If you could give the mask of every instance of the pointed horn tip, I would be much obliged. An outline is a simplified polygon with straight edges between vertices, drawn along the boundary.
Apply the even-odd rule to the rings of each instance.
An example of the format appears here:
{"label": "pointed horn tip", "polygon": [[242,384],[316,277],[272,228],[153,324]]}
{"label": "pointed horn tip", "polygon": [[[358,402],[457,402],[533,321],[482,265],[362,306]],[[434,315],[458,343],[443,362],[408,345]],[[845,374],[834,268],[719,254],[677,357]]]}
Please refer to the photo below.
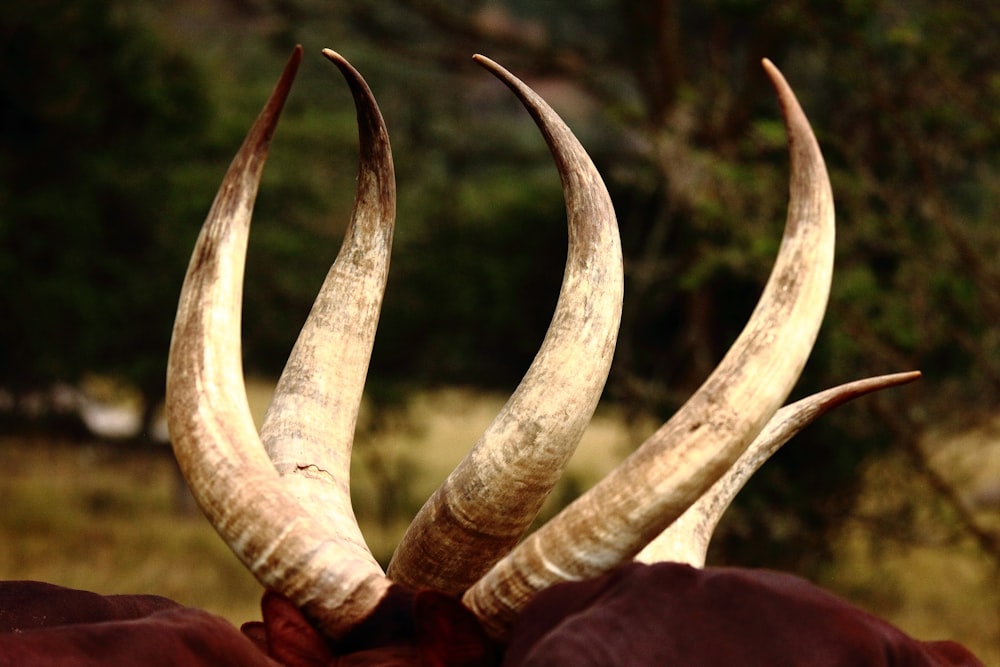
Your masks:
{"label": "pointed horn tip", "polygon": [[339,64],[347,64],[347,60],[343,56],[337,52],[329,48],[323,48],[321,52],[324,57],[333,62]]}
{"label": "pointed horn tip", "polygon": [[360,74],[346,58],[338,52],[328,48],[324,48],[320,53],[340,69],[342,73],[350,79],[363,82],[363,78]]}
{"label": "pointed horn tip", "polygon": [[917,369],[912,371],[901,372],[883,376],[876,378],[881,380],[885,383],[884,386],[896,386],[911,383],[921,378],[923,373]]}
{"label": "pointed horn tip", "polygon": [[792,88],[779,68],[770,59],[762,58],[762,65],[776,92],[786,123],[789,127],[802,123],[809,128],[809,123]]}
{"label": "pointed horn tip", "polygon": [[531,88],[504,66],[488,57],[478,54],[474,54],[473,60],[496,77],[515,93],[523,102],[531,107],[537,106],[537,103],[527,101],[536,94]]}
{"label": "pointed horn tip", "polygon": [[536,124],[542,116],[553,114],[547,103],[538,96],[531,87],[502,65],[491,59],[480,54],[475,54],[473,60],[484,68],[504,84],[518,97],[529,112],[536,120]]}
{"label": "pointed horn tip", "polygon": [[286,72],[290,69],[294,72],[299,66],[303,57],[303,48],[301,44],[297,44],[293,49],[289,57],[285,68]]}
{"label": "pointed horn tip", "polygon": [[497,62],[481,54],[474,54],[472,57],[473,61],[492,73],[499,78],[505,81],[510,80],[514,78],[512,74]]}
{"label": "pointed horn tip", "polygon": [[794,405],[803,405],[810,403],[819,410],[805,423],[810,423],[814,419],[834,408],[857,398],[888,389],[911,383],[921,378],[921,371],[908,371],[865,378],[843,384],[818,393],[800,401]]}
{"label": "pointed horn tip", "polygon": [[781,86],[788,87],[787,82],[779,68],[768,58],[762,58],[761,63],[764,70],[768,77],[777,88]]}
{"label": "pointed horn tip", "polygon": [[360,91],[366,99],[369,106],[377,106],[366,81],[359,71],[342,55],[338,52],[328,48],[324,48],[320,53],[336,66],[347,80],[355,95]]}
{"label": "pointed horn tip", "polygon": [[829,405],[832,407],[864,395],[911,383],[921,378],[921,371],[907,371],[897,373],[875,376],[849,382],[821,393],[829,393],[836,396],[835,401]]}
{"label": "pointed horn tip", "polygon": [[778,67],[769,59],[763,58],[761,63],[776,92],[787,117],[792,108],[798,107],[797,99],[791,87]]}
{"label": "pointed horn tip", "polygon": [[301,45],[297,45],[293,49],[288,59],[280,77],[269,100],[267,108],[273,105],[276,113],[280,113],[280,110],[290,92],[293,81],[296,76],[303,57],[303,49]]}

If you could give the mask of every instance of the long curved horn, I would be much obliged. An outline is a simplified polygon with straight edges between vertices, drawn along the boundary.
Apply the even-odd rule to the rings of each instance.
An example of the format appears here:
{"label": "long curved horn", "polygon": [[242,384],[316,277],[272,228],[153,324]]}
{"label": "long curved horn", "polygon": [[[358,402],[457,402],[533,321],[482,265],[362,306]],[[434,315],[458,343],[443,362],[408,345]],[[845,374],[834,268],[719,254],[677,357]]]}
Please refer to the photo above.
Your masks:
{"label": "long curved horn", "polygon": [[812,395],[780,409],[729,470],[681,516],[637,555],[636,560],[648,563],[668,561],[686,563],[696,567],[704,567],[710,541],[718,522],[737,494],[756,471],[791,438],[811,423],[834,408],[866,394],[918,380],[920,371],[915,371],[868,378],[844,384]]}
{"label": "long curved horn", "polygon": [[777,91],[789,136],[791,168],[789,211],[780,251],[765,290],[747,325],[713,374],[675,415],[607,477],[519,545],[467,592],[462,600],[494,635],[502,637],[519,609],[539,591],[556,582],[595,576],[633,557],[699,498],[736,460],[786,399],[809,355],[825,310],[832,276],[834,245],[834,216],[832,194],[821,152],[806,118],[785,79],[768,60],[763,63]]}
{"label": "long curved horn", "polygon": [[[307,494],[297,495],[278,474],[264,450],[250,417],[241,367],[240,324],[242,281],[248,233],[252,210],[268,146],[302,55],[297,47],[275,89],[228,170],[196,244],[182,291],[172,338],[167,377],[167,414],[175,455],[199,505],[226,543],[263,584],[288,596],[333,639],[341,636],[371,612],[391,585],[358,536],[332,533],[326,508],[315,506]],[[362,173],[377,173],[381,182],[390,179],[387,141],[361,148]],[[357,102],[365,110],[375,103],[362,95]],[[376,139],[362,129],[361,142]],[[362,126],[375,115],[366,111]]]}
{"label": "long curved horn", "polygon": [[620,321],[623,285],[621,250],[616,218],[604,183],[584,149],[554,111],[526,85],[492,60],[478,55],[474,59],[505,83],[521,100],[538,125],[551,150],[562,181],[568,217],[569,247],[564,277],[554,316],[540,349],[520,385],[468,455],[420,511],[398,547],[388,571],[393,580],[418,588],[431,588],[454,594],[462,593],[512,547],[528,528],[578,443],[594,411],[608,375]]}
{"label": "long curved horn", "polygon": [[356,549],[374,562],[357,524],[350,497],[350,462],[356,423],[388,273],[395,214],[395,187],[392,158],[386,129],[373,95],[360,74],[339,54],[326,48],[322,53],[340,69],[354,94],[357,111],[361,151],[356,199],[351,220],[337,258],[327,276],[279,380],[261,429],[261,440],[285,486],[298,497],[307,498],[317,517],[327,522],[329,532],[351,540]]}

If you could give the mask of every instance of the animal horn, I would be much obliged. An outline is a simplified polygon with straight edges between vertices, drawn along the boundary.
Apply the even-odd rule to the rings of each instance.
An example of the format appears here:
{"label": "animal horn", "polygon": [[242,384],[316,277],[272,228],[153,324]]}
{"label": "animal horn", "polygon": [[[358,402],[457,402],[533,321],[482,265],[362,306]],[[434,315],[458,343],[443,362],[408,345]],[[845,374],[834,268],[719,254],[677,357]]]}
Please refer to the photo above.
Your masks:
{"label": "animal horn", "polygon": [[541,348],[517,389],[468,455],[418,513],[399,546],[387,571],[392,579],[415,588],[429,588],[460,595],[516,544],[532,521],[578,443],[596,407],[608,375],[620,321],[623,286],[621,249],[615,213],[605,186],[592,161],[566,125],[548,105],[519,79],[490,59],[478,55],[473,58],[507,85],[519,98],[537,123],[549,146],[562,181],[568,219],[569,247],[563,281],[555,312]]}
{"label": "animal horn", "polygon": [[514,616],[534,594],[556,582],[594,577],[633,557],[668,526],[729,469],[783,403],[799,375],[810,352],[824,314],[832,277],[834,246],[834,214],[832,194],[821,152],[802,109],[780,72],[766,59],[763,64],[777,91],[789,137],[791,167],[789,207],[785,231],[778,257],[762,296],[747,325],[714,372],[678,412],[614,471],[518,546],[464,594],[463,601],[495,636],[504,637]]}
{"label": "animal horn", "polygon": [[388,273],[395,214],[395,192],[394,171],[388,137],[381,114],[364,79],[342,56],[327,48],[322,53],[341,70],[355,97],[362,154],[353,213],[337,258],[329,272],[282,373],[260,431],[263,445],[286,487],[297,496],[307,497],[316,514],[327,522],[330,533],[350,537],[358,551],[374,562],[357,524],[349,493],[350,461],[357,419]]}
{"label": "animal horn", "polygon": [[681,516],[639,553],[635,560],[648,563],[661,562],[681,562],[703,568],[712,535],[723,514],[737,494],[756,471],[791,438],[818,418],[842,404],[869,393],[915,381],[921,376],[919,371],[873,377],[843,384],[807,397],[780,409],[726,473]]}
{"label": "animal horn", "polygon": [[[168,421],[175,455],[198,503],[227,544],[264,585],[287,596],[329,636],[338,639],[373,610],[390,585],[356,529],[348,501],[335,500],[332,509],[318,503],[319,498],[338,497],[324,488],[347,482],[324,479],[325,475],[279,475],[264,449],[250,416],[242,373],[240,337],[241,293],[247,240],[253,206],[269,144],[303,52],[297,46],[273,92],[229,168],[196,243],[180,297],[168,364],[166,399]],[[351,243],[364,248],[382,248],[391,234],[393,199],[393,178],[389,144],[376,104],[360,76],[340,59],[333,57],[349,81],[360,114],[361,174]],[[269,438],[282,466],[294,458],[295,446],[287,448],[274,443],[291,432],[310,444],[301,450],[310,456],[320,456],[311,445],[321,436],[310,425],[287,418],[280,407],[272,413]],[[306,328],[325,345],[342,345],[335,333],[324,332],[324,305],[335,297],[322,296]],[[383,280],[384,261],[378,260],[371,276],[356,278],[366,285]],[[355,351],[325,354],[322,359],[353,361],[367,353]],[[350,408],[338,414],[331,431],[344,431]],[[335,468],[342,453],[319,459],[322,469]],[[294,393],[296,381],[313,383],[313,378],[287,379],[281,391]],[[344,371],[346,378],[364,374],[355,367]],[[294,368],[305,357],[298,351],[290,364]],[[357,267],[346,263],[341,269],[349,274]],[[343,449],[346,443],[334,439],[333,444]]]}

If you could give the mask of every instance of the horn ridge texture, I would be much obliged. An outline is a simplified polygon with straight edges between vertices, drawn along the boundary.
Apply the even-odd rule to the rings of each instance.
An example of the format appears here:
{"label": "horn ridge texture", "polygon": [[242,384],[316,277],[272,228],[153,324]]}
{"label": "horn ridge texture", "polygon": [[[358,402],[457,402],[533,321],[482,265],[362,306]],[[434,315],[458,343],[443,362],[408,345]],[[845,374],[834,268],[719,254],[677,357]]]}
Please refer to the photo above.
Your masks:
{"label": "horn ridge texture", "polygon": [[379,567],[357,545],[334,534],[308,504],[288,490],[266,454],[251,419],[244,384],[240,346],[241,295],[247,240],[253,205],[269,143],[302,56],[300,46],[293,53],[279,81],[228,170],[196,244],[182,290],[169,354],[166,395],[167,416],[175,455],[200,507],[232,550],[264,585],[288,596],[329,636],[337,639],[371,613],[390,585]]}
{"label": "horn ridge texture", "polygon": [[322,53],[341,70],[355,99],[359,130],[360,160],[354,209],[339,253],[326,278],[280,378],[261,430],[261,439],[285,486],[311,508],[315,516],[327,523],[329,531],[352,543],[359,556],[375,563],[357,524],[350,497],[350,462],[355,429],[389,268],[396,204],[393,162],[386,127],[371,91],[359,73],[338,53],[327,49]]}
{"label": "horn ridge texture", "polygon": [[791,171],[788,215],[778,257],[763,293],[747,325],[714,372],[679,411],[615,470],[514,549],[464,595],[463,600],[495,636],[503,637],[519,609],[539,591],[559,581],[590,578],[631,559],[691,505],[734,463],[786,399],[809,355],[823,317],[832,278],[834,246],[834,216],[832,194],[821,152],[806,118],[784,78],[768,61],[763,64],[777,91],[789,137]]}
{"label": "horn ridge texture", "polygon": [[737,494],[756,471],[781,447],[805,427],[831,410],[849,401],[873,392],[918,380],[921,372],[913,371],[863,379],[840,385],[809,396],[778,410],[773,417],[745,451],[721,478],[662,533],[642,550],[635,560],[648,563],[667,561],[686,563],[695,567],[704,567],[711,537],[722,516]]}
{"label": "horn ridge texture", "polygon": [[580,439],[595,410],[609,371],[620,322],[623,284],[621,246],[613,207],[605,186],[589,156],[559,116],[536,93],[498,64],[478,54],[474,59],[502,81],[517,95],[540,129],[549,146],[561,178],[567,213],[569,245],[563,282],[553,318],[538,353],[516,390],[473,448],[416,516],[396,551],[388,571],[391,579],[415,588],[429,588],[460,595],[516,544],[537,514]]}

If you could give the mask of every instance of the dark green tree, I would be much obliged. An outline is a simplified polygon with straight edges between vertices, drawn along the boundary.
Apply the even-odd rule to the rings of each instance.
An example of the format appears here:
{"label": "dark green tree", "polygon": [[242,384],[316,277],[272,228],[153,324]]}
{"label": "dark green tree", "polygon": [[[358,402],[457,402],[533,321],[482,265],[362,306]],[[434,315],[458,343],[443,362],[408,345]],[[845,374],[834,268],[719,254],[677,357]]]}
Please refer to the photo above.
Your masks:
{"label": "dark green tree", "polygon": [[[477,50],[497,59],[525,78],[558,94],[555,105],[567,116],[604,172],[618,209],[626,253],[627,293],[622,332],[609,394],[624,403],[669,414],[705,377],[747,319],[774,256],[787,193],[787,156],[779,115],[759,65],[762,56],[774,60],[790,79],[819,134],[833,177],[840,224],[837,273],[828,322],[801,386],[803,393],[875,372],[919,368],[927,374],[922,388],[900,390],[842,410],[780,455],[744,497],[723,549],[741,545],[741,561],[818,566],[829,528],[851,507],[859,462],[889,443],[912,445],[928,423],[998,403],[998,310],[994,261],[1000,238],[992,224],[997,208],[998,10],[990,3],[849,2],[840,4],[714,0],[703,2],[596,0],[578,3],[398,0],[344,4],[294,3],[315,31],[324,19],[345,23],[369,45],[363,54],[375,72],[407,95],[405,111],[389,127],[405,127],[400,170],[401,192],[417,192],[400,210],[414,217],[415,231],[402,232],[394,271],[411,279],[391,284],[384,324],[412,322],[429,285],[463,281],[449,296],[503,314],[497,294],[477,286],[493,252],[469,263],[408,259],[413,248],[426,258],[435,248],[455,252],[443,239],[473,243],[509,229],[518,239],[524,228],[504,221],[489,184],[500,173],[529,173],[547,167],[544,150],[514,150],[517,108],[490,94],[467,57]],[[392,369],[420,362],[454,380],[479,364],[456,358],[476,354],[476,341],[439,348],[429,339],[393,357]],[[557,274],[561,238],[545,232],[558,214],[553,208],[532,227]],[[518,317],[504,330],[488,330],[495,341],[542,334]],[[395,321],[394,298],[413,307]],[[997,542],[981,532],[980,544],[995,552]],[[912,446],[918,470],[932,473]],[[770,545],[770,553],[750,553],[753,544]],[[490,377],[472,372],[467,377],[490,384]],[[507,263],[508,276],[526,275]],[[544,313],[545,304],[521,308]],[[534,293],[507,298],[535,300]]]}
{"label": "dark green tree", "polygon": [[0,326],[0,385],[16,392],[45,386],[57,380],[75,382],[87,373],[109,374],[138,387],[152,404],[161,395],[172,317],[183,269],[182,243],[192,234],[210,199],[198,160],[205,155],[210,108],[198,70],[188,58],[161,45],[151,33],[111,3],[89,0],[66,2],[44,0],[7,7],[0,19],[0,279],[4,325]]}

